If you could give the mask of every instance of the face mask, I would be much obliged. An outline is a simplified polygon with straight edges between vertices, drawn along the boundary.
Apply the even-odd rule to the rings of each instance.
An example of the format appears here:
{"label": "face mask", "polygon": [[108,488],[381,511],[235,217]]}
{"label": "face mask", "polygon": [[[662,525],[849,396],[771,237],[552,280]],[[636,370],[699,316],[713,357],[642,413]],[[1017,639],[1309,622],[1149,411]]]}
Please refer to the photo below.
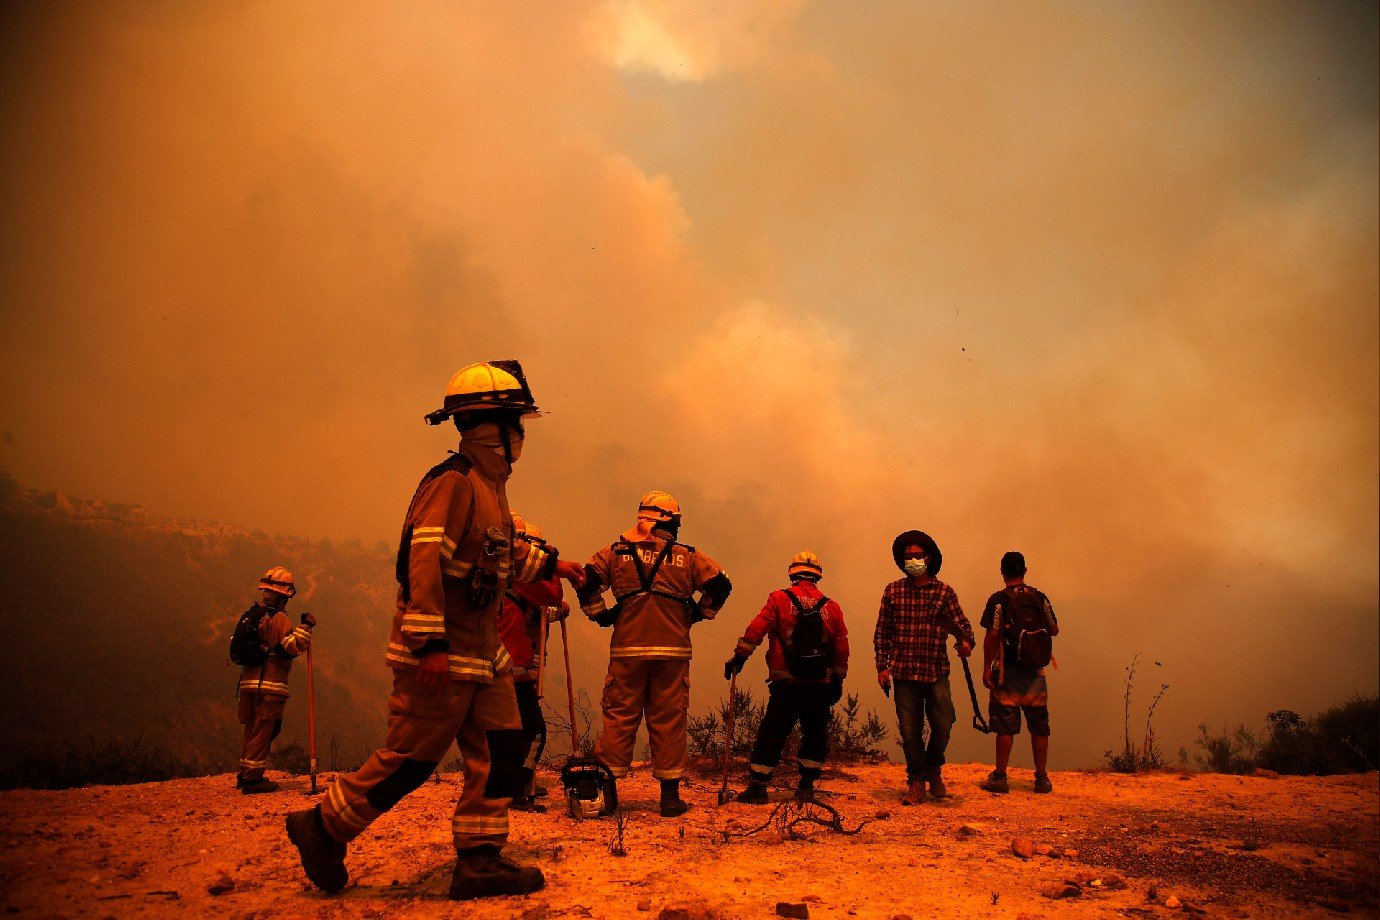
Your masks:
{"label": "face mask", "polygon": [[919,577],[925,573],[927,566],[925,558],[917,559],[906,559],[903,564],[903,569],[908,576],[915,577]]}

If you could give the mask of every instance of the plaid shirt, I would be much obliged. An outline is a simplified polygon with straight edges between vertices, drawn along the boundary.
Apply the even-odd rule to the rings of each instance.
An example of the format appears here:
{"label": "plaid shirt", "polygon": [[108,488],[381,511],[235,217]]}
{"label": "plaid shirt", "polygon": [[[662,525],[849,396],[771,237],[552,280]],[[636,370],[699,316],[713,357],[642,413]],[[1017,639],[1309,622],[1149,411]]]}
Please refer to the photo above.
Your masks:
{"label": "plaid shirt", "polygon": [[951,634],[974,647],[975,641],[972,626],[960,607],[955,591],[945,583],[935,580],[923,585],[914,585],[908,577],[886,585],[882,596],[874,636],[874,648],[878,671],[890,670],[894,678],[932,682],[946,676],[950,669],[946,646],[947,636]]}

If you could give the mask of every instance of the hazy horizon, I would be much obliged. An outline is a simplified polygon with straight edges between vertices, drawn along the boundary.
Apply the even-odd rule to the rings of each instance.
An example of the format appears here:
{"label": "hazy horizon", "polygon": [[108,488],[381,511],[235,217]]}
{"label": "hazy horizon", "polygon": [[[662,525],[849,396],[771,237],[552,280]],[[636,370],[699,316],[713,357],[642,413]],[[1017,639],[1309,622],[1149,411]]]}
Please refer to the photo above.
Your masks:
{"label": "hazy horizon", "polygon": [[[1376,8],[1369,4],[953,5],[621,1],[463,8],[448,4],[10,5],[1,10],[0,99],[6,122],[0,190],[0,462],[21,484],[278,533],[391,542],[418,476],[454,445],[454,432],[421,424],[460,365],[492,358],[520,358],[547,417],[534,423],[508,494],[572,558],[586,558],[629,524],[641,493],[666,488],[685,504],[684,537],[723,563],[737,587],[722,620],[696,628],[692,707],[722,695],[721,661],[798,549],[818,551],[854,634],[853,678],[867,705],[889,713],[872,677],[871,631],[895,533],[914,527],[934,535],[945,555],[943,572],[975,625],[1004,551],[1021,549],[1064,624],[1052,686],[1055,765],[1086,766],[1121,737],[1121,670],[1138,650],[1149,660],[1137,709],[1162,679],[1171,685],[1156,722],[1173,755],[1199,721],[1257,724],[1273,708],[1309,712],[1380,683],[1380,315]],[[990,742],[962,728],[971,717],[957,672],[956,758],[990,758]],[[601,676],[607,632],[576,624],[587,682]]]}

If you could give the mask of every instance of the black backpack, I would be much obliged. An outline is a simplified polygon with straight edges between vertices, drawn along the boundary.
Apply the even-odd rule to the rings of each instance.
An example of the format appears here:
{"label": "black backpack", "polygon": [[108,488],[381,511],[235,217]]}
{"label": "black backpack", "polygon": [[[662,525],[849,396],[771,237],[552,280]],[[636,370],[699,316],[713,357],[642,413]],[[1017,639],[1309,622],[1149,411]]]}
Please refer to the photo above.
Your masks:
{"label": "black backpack", "polygon": [[787,638],[785,653],[787,668],[793,677],[798,680],[814,681],[825,679],[833,661],[833,647],[832,638],[826,635],[822,610],[829,599],[822,596],[811,608],[806,608],[794,592],[786,589],[785,593],[797,611],[795,627]]}
{"label": "black backpack", "polygon": [[268,650],[261,642],[261,629],[264,616],[277,612],[256,603],[240,617],[233,632],[230,644],[229,657],[232,662],[242,667],[254,667],[262,664],[268,658]]}
{"label": "black backpack", "polygon": [[1039,593],[1031,589],[1017,591],[1008,589],[1001,592],[1006,600],[1002,626],[1002,637],[1007,653],[1007,661],[1029,670],[1036,670],[1049,666],[1052,656],[1052,639],[1042,597]]}

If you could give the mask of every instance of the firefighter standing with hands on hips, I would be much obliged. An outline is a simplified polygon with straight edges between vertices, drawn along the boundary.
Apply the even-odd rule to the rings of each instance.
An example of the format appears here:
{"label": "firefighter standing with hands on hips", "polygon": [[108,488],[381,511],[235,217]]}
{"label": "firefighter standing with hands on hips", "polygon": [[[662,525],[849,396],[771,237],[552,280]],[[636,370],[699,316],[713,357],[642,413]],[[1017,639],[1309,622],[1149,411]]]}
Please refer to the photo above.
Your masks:
{"label": "firefighter standing with hands on hips", "polygon": [[[689,808],[679,796],[679,785],[686,766],[686,725],[689,698],[690,626],[716,615],[730,595],[732,585],[718,564],[693,547],[677,542],[682,509],[668,492],[651,491],[640,500],[634,527],[596,554],[585,567],[586,581],[578,593],[583,613],[600,626],[613,628],[608,672],[601,701],[603,728],[592,753],[616,779],[624,777],[630,768],[637,729],[645,713],[655,779],[660,782],[660,815],[678,817]],[[605,791],[608,811],[617,808],[616,783]],[[605,589],[615,597],[615,606],[607,608],[603,596]]]}
{"label": "firefighter standing with hands on hips", "polygon": [[260,600],[241,616],[231,643],[231,660],[244,665],[238,685],[238,718],[243,727],[242,749],[235,785],[245,794],[267,793],[279,789],[278,784],[264,776],[272,742],[279,734],[289,693],[288,680],[293,660],[309,649],[316,620],[310,613],[302,612],[300,625],[294,627],[284,611],[288,602],[296,593],[293,575],[284,567],[274,567],[259,580]]}
{"label": "firefighter standing with hands on hips", "polygon": [[831,707],[840,700],[849,658],[847,631],[841,607],[817,588],[822,575],[822,564],[816,554],[807,550],[795,555],[788,566],[789,587],[771,593],[762,609],[749,625],[725,666],[725,680],[737,674],[765,637],[770,638],[767,654],[769,699],[751,755],[749,785],[736,799],[747,804],[768,803],[768,784],[790,734],[798,721],[802,729],[798,752],[799,780],[796,796],[801,801],[811,800],[828,752],[828,725]]}
{"label": "firefighter standing with hands on hips", "polygon": [[498,635],[498,613],[507,584],[559,577],[580,584],[584,573],[579,565],[559,560],[554,548],[515,540],[505,486],[524,445],[524,419],[540,415],[518,361],[493,361],[464,367],[450,381],[442,408],[425,416],[430,425],[452,420],[462,435],[458,451],[423,476],[404,519],[396,570],[399,590],[385,662],[394,670],[386,743],[357,772],[337,777],[318,806],[288,815],[287,828],[310,880],[325,891],[338,892],[349,880],[344,864],[346,844],[428,778],[452,744],[458,743],[464,763],[464,786],[451,825],[457,857],[448,895],[455,899],[530,893],[545,884],[540,868],[516,865],[499,854],[508,839],[508,805],[528,784],[523,762],[526,749],[512,679]]}

